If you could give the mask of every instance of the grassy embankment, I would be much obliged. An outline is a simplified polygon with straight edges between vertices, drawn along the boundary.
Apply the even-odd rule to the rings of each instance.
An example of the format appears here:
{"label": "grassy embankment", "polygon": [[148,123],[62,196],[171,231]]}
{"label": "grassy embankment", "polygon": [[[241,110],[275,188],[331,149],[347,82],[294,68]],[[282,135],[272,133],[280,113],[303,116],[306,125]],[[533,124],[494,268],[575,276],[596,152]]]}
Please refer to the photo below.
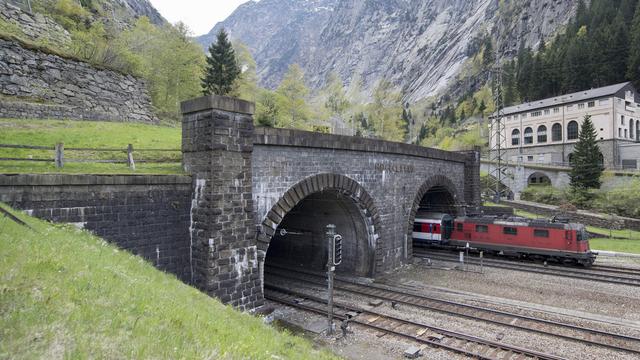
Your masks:
{"label": "grassy embankment", "polygon": [[[63,168],[57,169],[53,162],[9,161],[0,161],[0,173],[90,173],[94,174],[111,173],[127,174],[142,173],[165,174],[182,174],[180,163],[181,159],[181,152],[135,152],[136,149],[181,149],[181,131],[179,127],[162,126],[128,123],[86,121],[38,120],[14,120],[0,119],[0,144],[48,146],[52,147],[57,143],[64,143],[65,148],[122,148],[123,152],[65,151],[65,159],[123,160],[127,158],[126,149],[128,144],[132,144],[134,149],[134,161],[144,159],[162,159],[170,162],[155,164],[136,163],[136,171],[129,169],[126,163],[111,164],[101,163],[81,163],[67,162]],[[37,150],[0,148],[0,158],[54,158],[53,150]]]}
{"label": "grassy embankment", "polygon": [[[612,230],[604,228],[592,226],[587,226],[587,230],[592,233],[598,234],[599,236],[590,239],[590,247],[597,250],[623,252],[640,254],[640,231],[626,230]],[[528,218],[539,218],[544,216],[517,209],[514,209],[517,216]],[[496,204],[485,201],[485,205],[490,206],[496,206]]]}
{"label": "grassy embankment", "polygon": [[123,251],[88,233],[67,225],[53,225],[13,211],[17,216],[31,226],[33,230],[17,223],[0,213],[0,358],[26,359],[77,358],[144,359],[326,359],[333,358],[332,354],[315,348],[304,339],[280,332],[267,326],[258,318],[237,312],[178,280],[173,276],[157,270],[140,258]]}

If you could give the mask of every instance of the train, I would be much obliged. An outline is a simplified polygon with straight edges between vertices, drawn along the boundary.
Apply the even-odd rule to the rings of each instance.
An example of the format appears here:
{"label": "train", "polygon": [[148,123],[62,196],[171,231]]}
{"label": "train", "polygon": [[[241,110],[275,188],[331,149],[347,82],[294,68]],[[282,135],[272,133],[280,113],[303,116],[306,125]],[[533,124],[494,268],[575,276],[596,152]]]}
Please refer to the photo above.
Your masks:
{"label": "train", "polygon": [[537,219],[530,219],[513,216],[508,217],[483,215],[454,217],[450,214],[425,211],[418,211],[414,223],[412,237],[415,244],[446,246],[455,248],[468,247],[489,253],[523,258],[540,259],[563,263],[570,262],[590,267],[598,254],[590,250],[588,232],[583,224]]}

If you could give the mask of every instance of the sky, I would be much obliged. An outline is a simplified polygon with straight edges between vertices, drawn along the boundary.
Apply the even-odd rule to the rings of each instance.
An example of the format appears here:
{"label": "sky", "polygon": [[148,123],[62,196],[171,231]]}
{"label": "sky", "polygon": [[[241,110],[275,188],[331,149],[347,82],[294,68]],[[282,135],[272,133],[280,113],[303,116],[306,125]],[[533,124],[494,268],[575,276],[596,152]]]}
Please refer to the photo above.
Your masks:
{"label": "sky", "polygon": [[160,13],[164,17],[172,23],[181,21],[188,25],[188,26],[195,35],[201,35],[209,32],[217,22],[224,20],[227,17],[241,4],[248,0],[149,0],[152,4]]}

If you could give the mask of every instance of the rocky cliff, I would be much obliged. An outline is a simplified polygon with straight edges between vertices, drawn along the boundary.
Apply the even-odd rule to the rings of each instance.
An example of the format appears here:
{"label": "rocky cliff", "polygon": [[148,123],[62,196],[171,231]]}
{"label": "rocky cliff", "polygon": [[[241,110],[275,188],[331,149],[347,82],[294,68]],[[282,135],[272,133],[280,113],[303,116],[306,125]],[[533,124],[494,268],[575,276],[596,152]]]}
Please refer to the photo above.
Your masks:
{"label": "rocky cliff", "polygon": [[305,70],[308,82],[315,87],[321,86],[329,71],[336,71],[346,83],[359,78],[365,90],[370,88],[381,78],[387,79],[403,90],[407,99],[412,101],[441,93],[460,71],[463,64],[473,53],[474,39],[487,34],[491,35],[501,56],[512,56],[521,44],[535,47],[541,38],[549,38],[570,19],[575,10],[578,0],[516,0],[508,1],[486,0],[263,0],[246,2],[223,22],[216,24],[210,33],[198,39],[205,48],[211,43],[219,29],[224,27],[232,37],[248,44],[257,62],[259,79],[264,86],[273,87],[278,84],[289,64],[298,63]]}
{"label": "rocky cliff", "polygon": [[[96,19],[98,18],[105,23],[114,22],[121,27],[130,25],[137,19],[143,16],[148,17],[153,24],[160,25],[166,23],[166,21],[148,0],[93,0],[91,11]],[[44,8],[52,9],[55,5],[55,0],[31,0],[32,8],[35,12]],[[29,4],[24,0],[0,0],[0,2],[5,2],[20,8],[25,11],[29,11]]]}

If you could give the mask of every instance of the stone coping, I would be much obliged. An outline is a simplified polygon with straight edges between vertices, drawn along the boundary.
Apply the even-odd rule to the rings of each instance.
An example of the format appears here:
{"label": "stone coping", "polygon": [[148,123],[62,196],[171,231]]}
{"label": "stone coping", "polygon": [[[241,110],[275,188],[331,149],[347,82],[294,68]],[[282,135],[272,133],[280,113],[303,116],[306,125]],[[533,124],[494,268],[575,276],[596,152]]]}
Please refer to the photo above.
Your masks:
{"label": "stone coping", "polygon": [[191,184],[192,180],[191,176],[181,175],[139,175],[135,174],[129,175],[107,175],[63,174],[0,174],[0,186],[51,186],[74,185],[160,185],[183,184]]}
{"label": "stone coping", "polygon": [[300,130],[262,127],[255,128],[254,145],[303,147],[346,150],[383,153],[405,155],[458,162],[467,162],[467,154],[456,152],[452,152],[426,147],[383,140],[349,136],[328,134]]}
{"label": "stone coping", "polygon": [[219,110],[233,112],[250,115],[253,115],[255,111],[255,104],[251,102],[231,97],[215,95],[209,95],[181,102],[180,106],[182,114],[186,114],[191,113],[209,110]]}

